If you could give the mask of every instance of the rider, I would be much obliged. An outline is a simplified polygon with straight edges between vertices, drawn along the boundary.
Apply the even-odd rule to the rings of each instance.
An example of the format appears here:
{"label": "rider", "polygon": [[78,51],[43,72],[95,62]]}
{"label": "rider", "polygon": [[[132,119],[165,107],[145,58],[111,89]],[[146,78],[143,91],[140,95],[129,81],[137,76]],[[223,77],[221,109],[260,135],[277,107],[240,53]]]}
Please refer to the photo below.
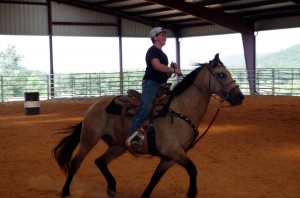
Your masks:
{"label": "rider", "polygon": [[145,119],[150,113],[153,106],[153,102],[159,89],[161,88],[163,83],[166,83],[171,74],[174,73],[177,75],[182,75],[182,74],[176,63],[173,64],[173,68],[168,66],[168,58],[166,54],[162,51],[162,47],[166,44],[167,34],[166,30],[161,27],[156,27],[151,30],[149,35],[151,40],[153,44],[147,51],[145,60],[147,65],[143,79],[142,86],[142,93],[141,97],[140,104],[134,116],[132,121],[131,126],[128,132],[128,137],[126,141],[126,145],[129,146],[132,144],[142,145],[143,135],[139,133],[138,129],[141,127],[142,123]]}

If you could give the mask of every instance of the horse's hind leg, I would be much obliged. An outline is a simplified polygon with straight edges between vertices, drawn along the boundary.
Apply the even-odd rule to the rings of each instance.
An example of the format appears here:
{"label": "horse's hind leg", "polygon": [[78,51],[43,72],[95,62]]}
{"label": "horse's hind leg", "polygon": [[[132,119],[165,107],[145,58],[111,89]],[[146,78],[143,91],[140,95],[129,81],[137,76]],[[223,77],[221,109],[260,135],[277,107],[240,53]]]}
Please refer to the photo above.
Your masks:
{"label": "horse's hind leg", "polygon": [[148,198],[157,184],[165,173],[175,162],[169,159],[163,158],[161,158],[161,160],[156,169],[149,183],[146,188],[141,197],[144,198]]}
{"label": "horse's hind leg", "polygon": [[107,193],[110,198],[115,197],[116,189],[116,181],[113,176],[109,170],[107,166],[109,162],[123,154],[126,150],[125,148],[119,145],[114,144],[111,144],[105,153],[101,156],[95,160],[95,163],[100,170],[101,172],[104,176],[108,184],[107,191]]}
{"label": "horse's hind leg", "polygon": [[77,154],[73,159],[71,163],[70,170],[68,172],[67,178],[62,190],[62,197],[68,197],[70,194],[70,186],[73,178],[77,171],[80,167],[81,163],[84,159],[88,153],[90,149],[86,149],[81,146]]}
{"label": "horse's hind leg", "polygon": [[83,125],[80,142],[80,146],[78,151],[75,157],[72,159],[70,169],[69,169],[66,181],[62,190],[62,197],[65,197],[70,195],[70,186],[73,178],[76,173],[80,167],[81,164],[89,152],[97,143],[99,139],[95,134],[99,134],[100,133],[99,131],[95,131],[90,128],[86,125]]}

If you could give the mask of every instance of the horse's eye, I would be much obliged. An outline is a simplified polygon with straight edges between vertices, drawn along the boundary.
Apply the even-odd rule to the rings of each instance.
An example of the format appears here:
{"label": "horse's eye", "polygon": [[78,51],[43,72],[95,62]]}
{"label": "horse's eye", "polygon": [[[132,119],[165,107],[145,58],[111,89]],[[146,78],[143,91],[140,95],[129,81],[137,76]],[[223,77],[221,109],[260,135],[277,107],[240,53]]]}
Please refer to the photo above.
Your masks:
{"label": "horse's eye", "polygon": [[227,76],[223,73],[219,73],[216,75],[220,78],[225,78]]}

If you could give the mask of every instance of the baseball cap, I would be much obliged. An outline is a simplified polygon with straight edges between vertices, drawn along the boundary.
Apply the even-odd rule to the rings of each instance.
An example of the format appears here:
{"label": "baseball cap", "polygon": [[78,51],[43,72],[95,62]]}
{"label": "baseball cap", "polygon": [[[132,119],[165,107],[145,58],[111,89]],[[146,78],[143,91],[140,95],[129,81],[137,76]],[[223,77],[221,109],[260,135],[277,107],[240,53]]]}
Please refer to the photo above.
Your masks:
{"label": "baseball cap", "polygon": [[162,32],[168,33],[168,30],[165,29],[161,27],[157,27],[153,28],[150,32],[149,36],[150,38],[151,39],[158,34]]}

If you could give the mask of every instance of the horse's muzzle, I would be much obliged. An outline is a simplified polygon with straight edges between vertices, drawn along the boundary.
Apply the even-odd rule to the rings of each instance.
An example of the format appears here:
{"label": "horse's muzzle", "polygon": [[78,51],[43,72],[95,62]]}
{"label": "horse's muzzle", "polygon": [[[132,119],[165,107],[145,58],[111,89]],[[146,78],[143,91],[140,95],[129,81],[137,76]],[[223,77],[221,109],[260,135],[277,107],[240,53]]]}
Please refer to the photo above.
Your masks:
{"label": "horse's muzzle", "polygon": [[242,104],[245,97],[242,92],[238,91],[239,92],[234,92],[229,94],[228,101],[231,106],[241,105]]}

